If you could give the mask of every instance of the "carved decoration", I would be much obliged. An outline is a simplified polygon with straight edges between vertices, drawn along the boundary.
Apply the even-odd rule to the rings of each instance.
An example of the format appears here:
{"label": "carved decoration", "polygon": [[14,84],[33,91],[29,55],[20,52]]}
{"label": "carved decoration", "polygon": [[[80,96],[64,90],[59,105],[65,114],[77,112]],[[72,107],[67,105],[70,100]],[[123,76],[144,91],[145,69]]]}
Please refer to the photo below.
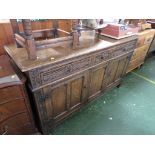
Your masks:
{"label": "carved decoration", "polygon": [[92,66],[103,62],[111,59],[118,56],[131,52],[133,49],[136,43],[136,41],[134,41],[132,42],[120,45],[110,49],[102,51],[98,51],[95,55],[93,54],[90,55],[77,61],[73,60],[70,63],[64,64],[61,63],[57,65],[57,67],[50,65],[31,70],[29,73],[29,77],[33,88],[37,88],[38,87],[55,81],[68,76],[77,72],[83,71],[83,70],[87,69]]}

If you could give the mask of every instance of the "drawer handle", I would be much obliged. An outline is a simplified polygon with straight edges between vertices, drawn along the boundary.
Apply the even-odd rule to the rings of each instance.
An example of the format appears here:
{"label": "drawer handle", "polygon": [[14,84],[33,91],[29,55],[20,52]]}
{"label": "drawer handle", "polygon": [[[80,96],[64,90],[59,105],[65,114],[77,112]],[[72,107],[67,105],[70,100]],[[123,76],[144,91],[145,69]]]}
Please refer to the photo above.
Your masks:
{"label": "drawer handle", "polygon": [[8,126],[4,126],[4,130],[5,130],[2,134],[2,135],[6,135],[8,131]]}

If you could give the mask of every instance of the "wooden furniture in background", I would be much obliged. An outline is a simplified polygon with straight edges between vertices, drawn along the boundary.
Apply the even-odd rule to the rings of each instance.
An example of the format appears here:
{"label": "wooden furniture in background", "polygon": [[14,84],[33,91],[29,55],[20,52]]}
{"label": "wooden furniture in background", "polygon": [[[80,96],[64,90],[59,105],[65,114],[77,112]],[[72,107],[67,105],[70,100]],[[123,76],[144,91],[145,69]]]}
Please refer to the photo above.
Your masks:
{"label": "wooden furniture in background", "polygon": [[18,76],[12,67],[9,61],[9,58],[5,55],[1,56],[0,57],[0,134],[10,134],[8,135],[17,134],[32,134],[37,132],[37,130],[34,123],[28,98],[25,87],[25,79],[22,75]]}
{"label": "wooden furniture in background", "polygon": [[[3,47],[4,45],[13,43],[15,42],[14,39],[12,30],[11,25],[9,20],[5,20],[3,23],[1,20],[0,25],[0,55],[6,54],[5,53],[5,51]],[[43,21],[35,21],[31,22],[32,26],[32,30],[36,30],[49,29],[53,28],[53,25],[52,20],[47,20]],[[65,19],[64,20],[60,20],[59,23],[59,28],[64,30],[68,32],[71,32],[71,20]],[[18,23],[19,27],[19,31],[22,32],[23,32],[23,30],[22,23],[20,22]]]}
{"label": "wooden furniture in background", "polygon": [[[149,49],[148,54],[155,51],[155,36],[151,44]],[[150,19],[152,20],[149,20],[146,22],[150,23],[152,28],[155,29],[155,19]]]}
{"label": "wooden furniture in background", "polygon": [[147,20],[147,23],[150,23],[152,28],[155,29],[155,19],[153,20],[152,18],[151,20]]}
{"label": "wooden furniture in background", "polygon": [[[30,59],[33,60],[37,59],[37,51],[41,49],[52,47],[56,47],[58,46],[71,44],[73,47],[73,49],[77,48],[77,47],[79,43],[79,33],[77,29],[77,28],[79,24],[79,20],[74,19],[73,21],[72,19],[72,31],[71,33],[66,31],[59,28],[59,24],[57,19],[52,20],[53,22],[53,28],[49,29],[45,29],[32,31],[32,27],[31,20],[29,19],[22,19],[23,31],[23,33],[20,32],[19,29],[18,23],[16,19],[12,19],[10,20],[12,27],[16,44],[18,48],[22,48],[25,47],[27,51],[29,60]],[[42,40],[38,40],[39,37],[44,38],[44,37],[46,33],[46,38]],[[61,34],[65,34],[64,35],[62,38]],[[50,38],[51,36],[52,38],[52,39]]]}
{"label": "wooden furniture in background", "polygon": [[148,53],[148,54],[155,51],[155,37],[154,37],[152,42],[151,43]]}
{"label": "wooden furniture in background", "polygon": [[111,39],[107,37],[101,37],[102,39],[97,38],[91,42],[89,38],[80,38],[80,43],[79,47],[74,51],[71,46],[62,47],[62,46],[51,48],[41,50],[37,52],[38,59],[33,61],[28,59],[28,56],[25,48],[18,48],[14,45],[5,46],[5,49],[8,54],[21,71],[25,74],[28,80],[29,89],[34,99],[35,100],[31,103],[36,105],[36,110],[38,113],[38,117],[40,121],[40,126],[41,130],[44,134],[48,134],[51,130],[51,129],[57,125],[65,119],[70,116],[84,106],[90,101],[104,92],[114,87],[119,85],[121,81],[123,76],[125,75],[128,64],[134,50],[137,40],[137,36],[132,36],[127,38],[119,40]]}
{"label": "wooden furniture in background", "polygon": [[148,51],[152,41],[154,37],[155,31],[154,29],[149,29],[138,33],[138,39],[136,47],[136,49],[135,49],[129,64],[127,71],[127,73],[138,67],[139,67],[143,64]]}
{"label": "wooden furniture in background", "polygon": [[126,24],[127,23],[128,23],[139,27],[139,31],[144,31],[142,30],[150,29],[151,28],[151,24],[147,23],[146,19],[126,19],[124,20]]}

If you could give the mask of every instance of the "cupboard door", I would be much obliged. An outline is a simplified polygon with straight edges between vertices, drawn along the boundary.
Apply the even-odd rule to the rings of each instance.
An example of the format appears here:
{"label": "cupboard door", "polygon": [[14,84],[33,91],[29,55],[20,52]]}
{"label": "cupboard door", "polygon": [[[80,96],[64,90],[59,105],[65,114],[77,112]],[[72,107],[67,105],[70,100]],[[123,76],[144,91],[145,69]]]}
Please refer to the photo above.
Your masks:
{"label": "cupboard door", "polygon": [[105,70],[106,68],[106,64],[102,65],[104,64],[100,65],[94,68],[90,71],[90,78],[89,93],[89,98],[95,97],[98,93],[99,94],[102,88],[102,84],[104,79]]}
{"label": "cupboard door", "polygon": [[52,95],[51,100],[51,102],[53,106],[53,116],[55,117],[65,112],[67,109],[66,104],[67,106],[67,85],[62,85],[60,86],[59,86],[51,91],[51,97]]}
{"label": "cupboard door", "polygon": [[116,59],[115,59],[108,64],[107,67],[105,78],[104,84],[103,82],[104,87],[107,87],[115,83],[116,82],[118,82],[125,73],[130,59],[132,57],[129,54],[128,55],[122,56]]}
{"label": "cupboard door", "polygon": [[84,83],[83,79],[84,81],[83,77],[80,77],[70,82],[70,107],[72,107],[76,106],[76,105],[81,103],[82,101],[81,102],[82,98],[82,92],[84,88],[83,87],[83,81]]}
{"label": "cupboard door", "polygon": [[45,103],[46,114],[47,116],[45,117],[49,120],[50,118],[55,120],[55,119],[59,118],[64,115],[69,113],[72,109],[74,109],[79,106],[87,100],[87,95],[88,77],[87,73],[79,75],[78,75],[75,77],[66,81],[64,81],[58,84],[59,85],[44,87],[43,90],[45,98]]}
{"label": "cupboard door", "polygon": [[67,101],[68,105],[68,109],[71,110],[74,108],[75,108],[80,105],[87,101],[88,95],[88,72],[78,75],[72,79],[71,78],[68,82],[68,87],[67,94],[68,98]]}
{"label": "cupboard door", "polygon": [[118,68],[114,79],[115,79],[115,81],[119,79],[123,76],[126,71],[127,66],[129,62],[129,57],[125,57],[125,58],[119,60],[118,64]]}
{"label": "cupboard door", "polygon": [[[63,83],[58,85],[53,88],[51,87],[53,86],[48,86],[43,88],[42,91],[43,89],[43,97],[44,99],[42,105],[43,103],[45,110],[43,111],[46,111],[44,118],[45,119],[49,120],[54,118],[58,117],[64,113],[67,112],[67,84]],[[41,112],[41,109],[40,110]]]}
{"label": "cupboard door", "polygon": [[107,86],[114,82],[116,73],[117,71],[119,61],[118,60],[114,60],[112,61],[108,64],[107,69],[106,82],[107,80],[106,84]]}

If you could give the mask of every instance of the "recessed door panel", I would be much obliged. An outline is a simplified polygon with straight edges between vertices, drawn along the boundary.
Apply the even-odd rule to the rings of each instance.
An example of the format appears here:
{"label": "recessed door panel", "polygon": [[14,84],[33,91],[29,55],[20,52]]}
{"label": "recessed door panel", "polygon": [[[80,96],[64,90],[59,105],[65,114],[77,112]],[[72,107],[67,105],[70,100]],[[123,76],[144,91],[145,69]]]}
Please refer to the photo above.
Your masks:
{"label": "recessed door panel", "polygon": [[105,68],[105,66],[99,66],[94,69],[92,69],[90,76],[90,82],[89,93],[89,97],[93,96],[101,91],[102,87],[102,83],[104,78]]}

